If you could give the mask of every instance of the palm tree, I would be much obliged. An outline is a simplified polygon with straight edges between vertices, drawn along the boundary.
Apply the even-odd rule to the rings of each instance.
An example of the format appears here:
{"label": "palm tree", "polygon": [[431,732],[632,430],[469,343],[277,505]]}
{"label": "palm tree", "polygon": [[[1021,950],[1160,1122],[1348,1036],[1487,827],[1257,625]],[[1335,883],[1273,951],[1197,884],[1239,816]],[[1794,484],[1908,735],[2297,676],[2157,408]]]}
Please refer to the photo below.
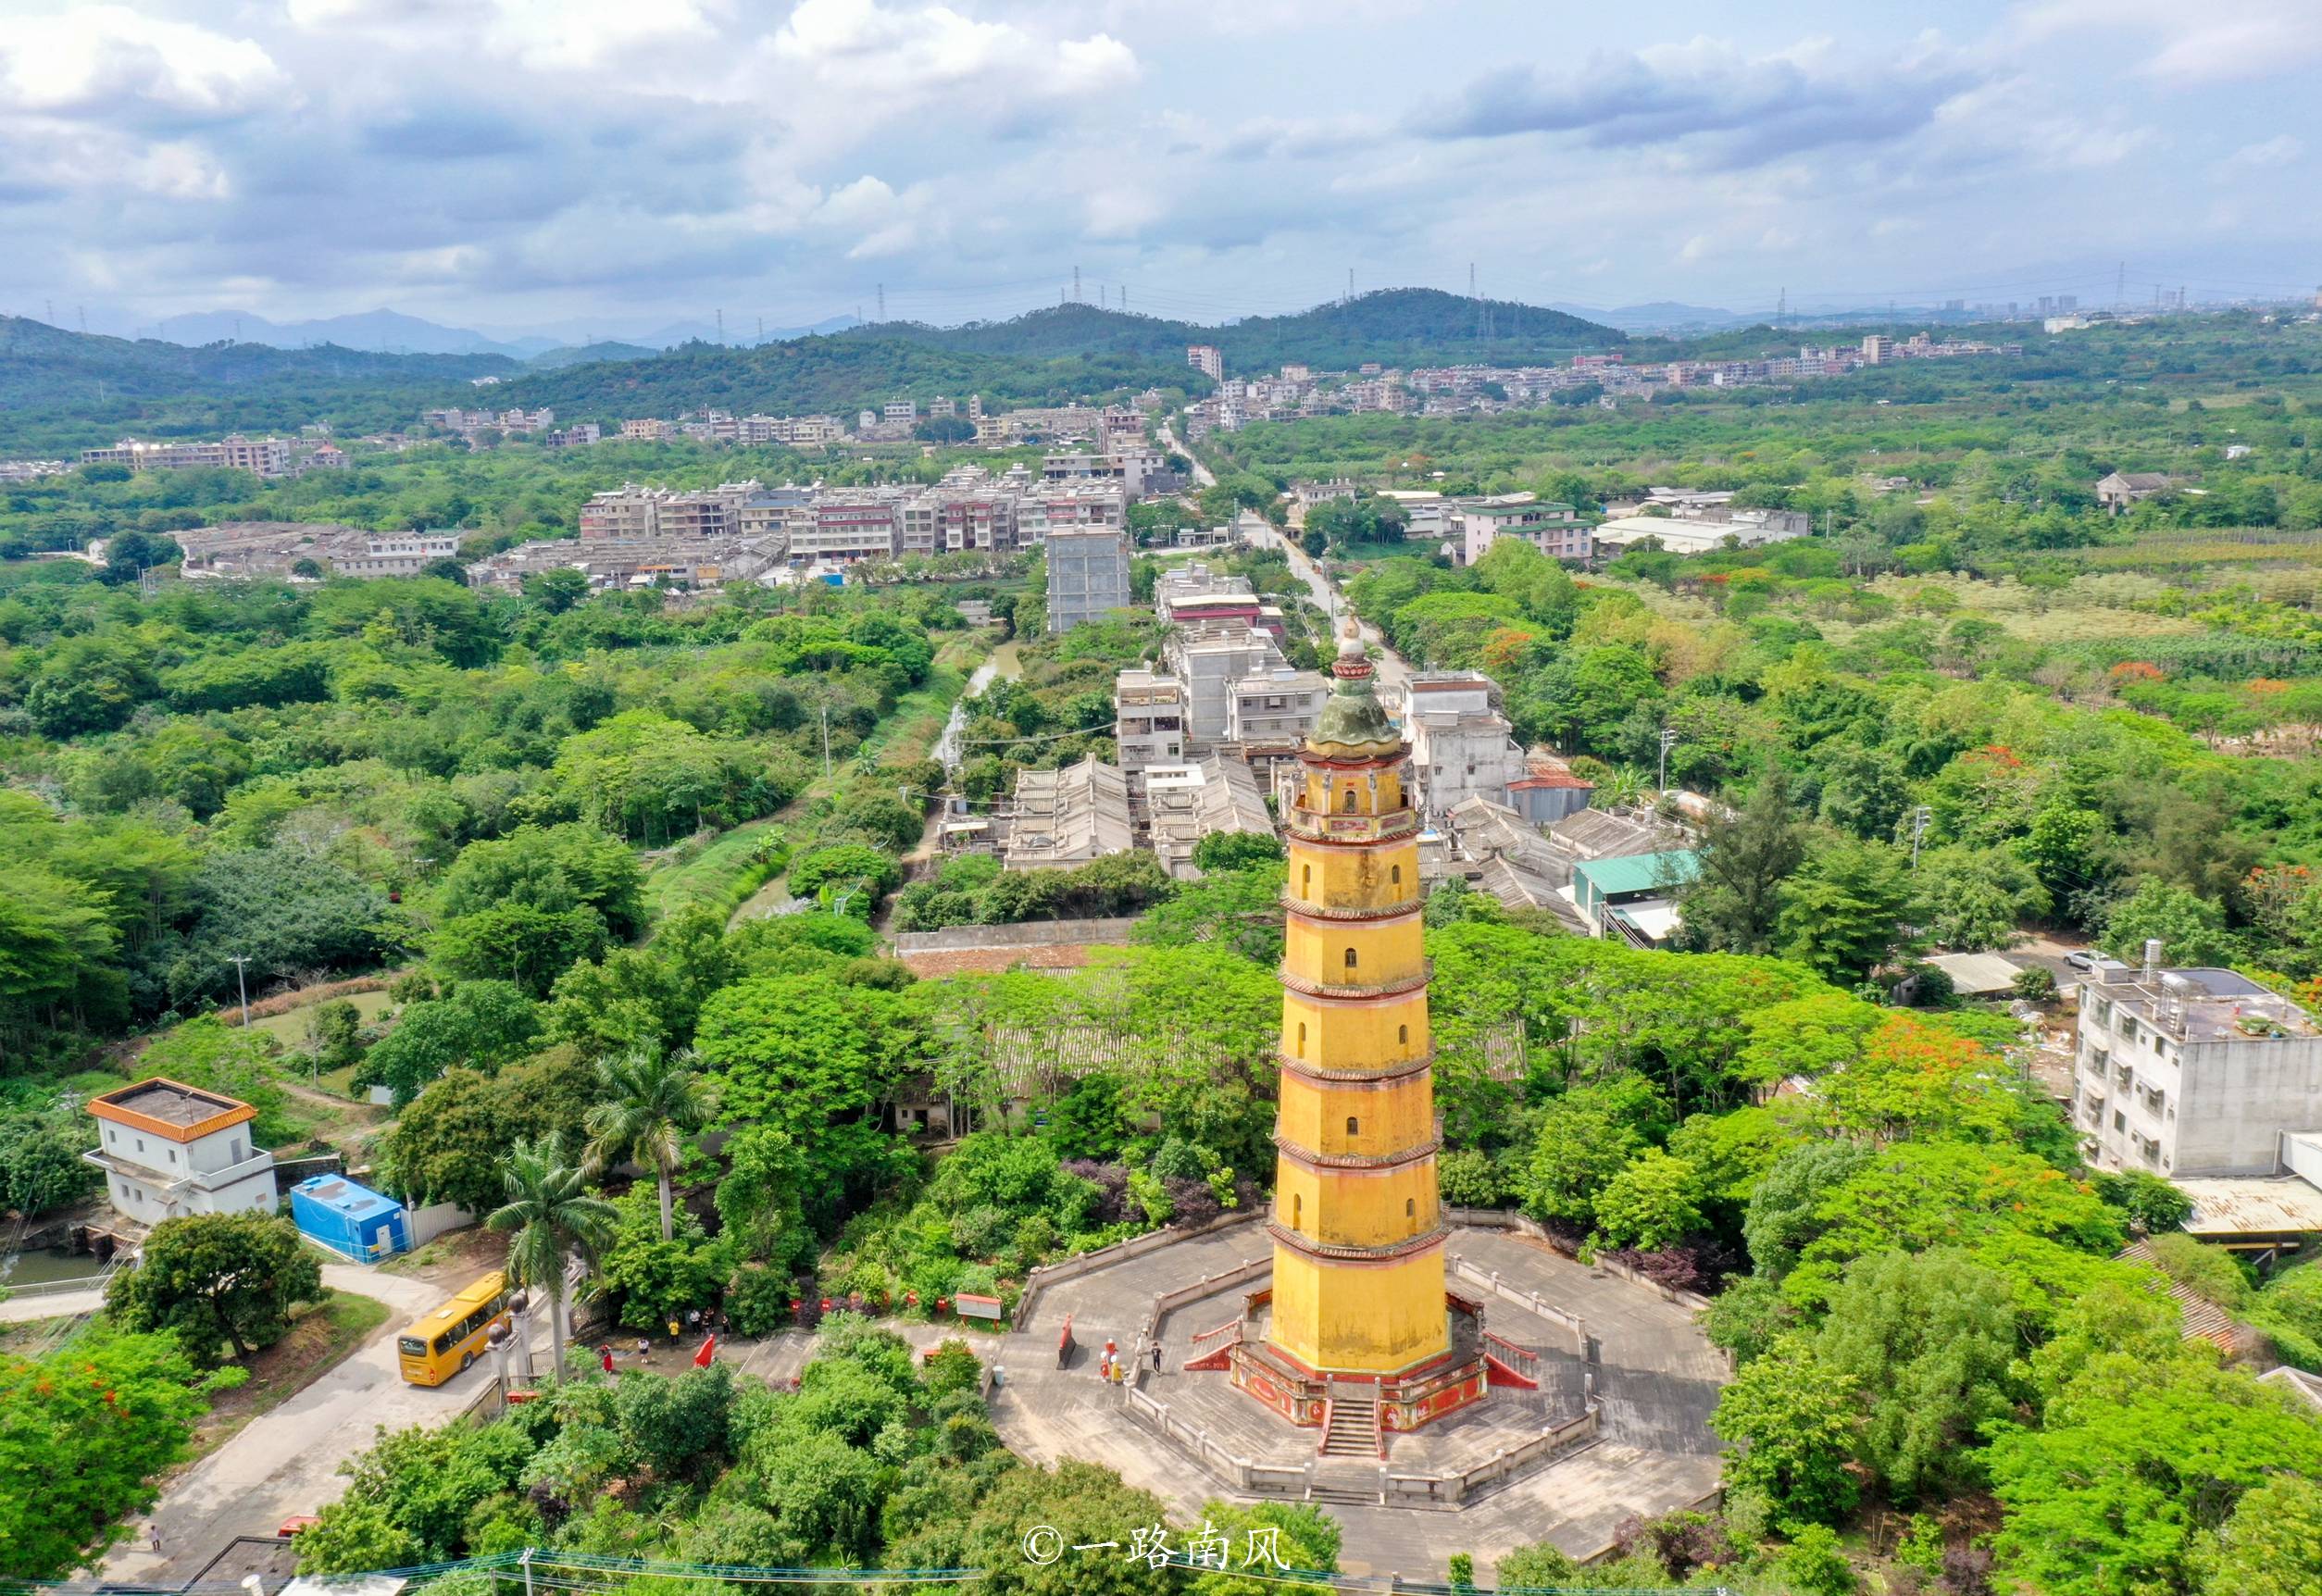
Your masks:
{"label": "palm tree", "polygon": [[643,1050],[599,1063],[600,1101],[588,1112],[585,1123],[591,1137],[589,1158],[595,1170],[623,1161],[652,1168],[657,1177],[662,1240],[673,1240],[672,1175],[681,1157],[684,1140],[703,1128],[709,1116],[709,1103],[691,1051],[666,1057]]}
{"label": "palm tree", "polygon": [[559,1138],[518,1140],[503,1164],[508,1201],[487,1217],[488,1228],[511,1232],[506,1270],[511,1282],[545,1294],[549,1302],[555,1371],[562,1378],[566,1353],[565,1302],[567,1260],[575,1253],[590,1262],[611,1238],[618,1216],[612,1203],[585,1191],[585,1168],[566,1162]]}

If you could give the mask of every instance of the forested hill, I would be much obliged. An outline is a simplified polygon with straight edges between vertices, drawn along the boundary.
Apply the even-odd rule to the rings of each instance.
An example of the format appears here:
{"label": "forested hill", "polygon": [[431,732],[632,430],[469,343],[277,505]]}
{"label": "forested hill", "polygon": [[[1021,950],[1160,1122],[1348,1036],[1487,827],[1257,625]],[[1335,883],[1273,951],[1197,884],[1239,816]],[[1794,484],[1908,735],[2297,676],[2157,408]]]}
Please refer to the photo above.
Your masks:
{"label": "forested hill", "polygon": [[1181,343],[1171,358],[1097,349],[1052,355],[1004,355],[952,348],[930,338],[851,334],[841,337],[811,337],[742,348],[691,343],[649,357],[537,371],[492,390],[495,405],[551,405],[561,418],[605,420],[642,416],[668,417],[706,405],[743,413],[832,414],[850,418],[857,409],[893,398],[981,395],[1007,405],[1063,404],[1161,385],[1208,387],[1205,380],[1187,370]]}
{"label": "forested hill", "polygon": [[0,317],[0,455],[63,453],[126,432],[213,437],[228,430],[293,431],[303,423],[329,417],[345,432],[407,425],[424,403],[443,403],[469,392],[468,378],[519,372],[519,363],[499,355],[398,355],[329,346],[288,350],[250,343],[223,343],[199,347],[77,333],[27,318]]}
{"label": "forested hill", "polygon": [[[740,410],[846,414],[886,398],[982,395],[1007,405],[1057,404],[1153,386],[1206,389],[1184,363],[1188,344],[1215,343],[1232,372],[1256,373],[1293,361],[1342,370],[1373,359],[1389,365],[1545,360],[1620,343],[1625,335],[1560,312],[1506,302],[1479,302],[1429,290],[1386,290],[1290,316],[1249,318],[1222,328],[1067,304],[1009,319],[948,328],[893,322],[745,348],[690,343],[655,357],[533,372],[498,391],[511,403],[551,405],[573,416],[667,415],[707,405]],[[1487,317],[1492,336],[1477,336]]]}
{"label": "forested hill", "polygon": [[1270,371],[1288,361],[1342,370],[1370,360],[1395,365],[1550,360],[1623,343],[1625,334],[1558,311],[1505,301],[1479,301],[1428,289],[1406,288],[1379,291],[1290,315],[1246,318],[1220,327],[1067,305],[1037,310],[1010,320],[943,329],[916,324],[884,324],[851,330],[838,338],[902,338],[951,349],[1005,355],[1049,356],[1094,352],[1140,355],[1181,363],[1187,344],[1218,346],[1229,372],[1246,375]]}

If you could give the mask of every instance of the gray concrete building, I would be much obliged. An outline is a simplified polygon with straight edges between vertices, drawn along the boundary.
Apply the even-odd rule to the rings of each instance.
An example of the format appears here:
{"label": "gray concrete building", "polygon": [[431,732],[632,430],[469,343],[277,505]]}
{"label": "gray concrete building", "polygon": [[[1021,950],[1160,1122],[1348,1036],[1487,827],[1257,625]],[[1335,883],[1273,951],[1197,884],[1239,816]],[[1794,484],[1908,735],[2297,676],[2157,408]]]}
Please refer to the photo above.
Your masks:
{"label": "gray concrete building", "polygon": [[1128,537],[1125,531],[1109,526],[1053,530],[1046,538],[1048,631],[1060,634],[1130,604]]}
{"label": "gray concrete building", "polygon": [[1285,663],[1272,636],[1234,619],[1179,627],[1165,643],[1165,655],[1172,674],[1185,686],[1187,708],[1187,748],[1199,753],[1229,740],[1234,684],[1280,667]]}
{"label": "gray concrete building", "polygon": [[1500,805],[1509,804],[1512,784],[1527,775],[1523,753],[1513,738],[1511,725],[1499,707],[1499,687],[1489,678],[1474,671],[1417,673],[1410,679],[1405,697],[1404,729],[1412,749],[1411,767],[1420,791],[1422,812],[1435,824],[1469,797],[1481,797]]}

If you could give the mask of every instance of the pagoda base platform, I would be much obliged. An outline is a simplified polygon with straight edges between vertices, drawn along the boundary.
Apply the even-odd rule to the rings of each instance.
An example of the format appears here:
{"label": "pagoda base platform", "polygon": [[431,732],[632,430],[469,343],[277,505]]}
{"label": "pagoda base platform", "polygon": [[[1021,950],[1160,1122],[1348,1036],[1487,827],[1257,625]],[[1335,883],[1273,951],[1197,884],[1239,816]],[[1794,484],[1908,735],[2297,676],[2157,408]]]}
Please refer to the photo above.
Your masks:
{"label": "pagoda base platform", "polygon": [[1217,1350],[1187,1364],[1188,1370],[1223,1369],[1232,1387],[1295,1427],[1325,1427],[1334,1400],[1354,1400],[1373,1405],[1383,1453],[1386,1437],[1409,1432],[1484,1399],[1493,1384],[1536,1391],[1540,1383],[1538,1353],[1484,1333],[1479,1303],[1446,1293],[1450,1348],[1442,1354],[1392,1373],[1312,1368],[1265,1338],[1265,1292],[1251,1293],[1246,1315],[1227,1336],[1215,1335]]}
{"label": "pagoda base platform", "polygon": [[[1602,1554],[1625,1521],[1715,1502],[1721,1446],[1707,1424],[1729,1365],[1693,1324],[1694,1310],[1649,1287],[1578,1264],[1502,1225],[1485,1229],[1456,1221],[1447,1247],[1448,1288],[1479,1298],[1486,1313],[1487,1394],[1406,1431],[1380,1432],[1387,1448],[1325,1450],[1330,1428],[1292,1422],[1233,1384],[1222,1328],[1242,1322],[1269,1283],[1273,1241],[1260,1223],[1229,1221],[1197,1232],[1145,1238],[1045,1272],[1011,1333],[993,1349],[992,1421],[1018,1456],[1048,1465],[1070,1457],[1101,1462],[1194,1525],[1210,1501],[1314,1502],[1332,1515],[1343,1530],[1340,1567],[1352,1577],[1439,1580],[1453,1552],[1472,1552],[1480,1569],[1517,1547],[1549,1540],[1578,1559]],[[1536,1386],[1503,1384],[1493,1336],[1538,1352]],[[1101,1348],[1115,1341],[1127,1378],[1100,1378]],[[1242,1332],[1261,1343],[1268,1303]],[[1070,1351],[1058,1356],[1067,1319]]]}

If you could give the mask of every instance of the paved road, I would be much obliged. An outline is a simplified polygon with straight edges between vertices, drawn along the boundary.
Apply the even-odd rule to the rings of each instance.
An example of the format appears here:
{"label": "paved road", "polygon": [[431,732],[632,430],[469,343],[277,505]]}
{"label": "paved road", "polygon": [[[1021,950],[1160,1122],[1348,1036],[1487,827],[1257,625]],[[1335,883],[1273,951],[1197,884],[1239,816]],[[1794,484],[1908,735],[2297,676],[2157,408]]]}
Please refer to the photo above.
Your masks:
{"label": "paved road", "polygon": [[323,1279],[331,1288],[388,1303],[389,1320],[369,1340],[308,1387],[243,1428],[218,1449],[168,1481],[152,1517],[161,1527],[161,1554],[148,1551],[142,1522],[134,1537],[105,1560],[106,1578],[176,1584],[190,1577],[235,1534],[268,1535],[292,1515],[312,1512],[343,1494],[347,1482],[337,1471],[340,1464],[374,1442],[377,1428],[446,1423],[476,1400],[491,1372],[487,1364],[432,1390],[404,1385],[397,1371],[395,1336],[411,1320],[441,1304],[447,1293],[444,1287],[350,1266],[324,1266]]}
{"label": "paved road", "polygon": [[1196,488],[1211,486],[1216,482],[1215,475],[1192,455],[1192,451],[1180,443],[1169,423],[1165,421],[1158,428],[1159,440],[1165,452],[1173,452],[1184,455],[1192,464],[1191,479]]}
{"label": "paved road", "polygon": [[[1341,623],[1353,613],[1342,594],[1295,541],[1275,529],[1254,512],[1242,510],[1236,526],[1243,541],[1256,547],[1278,546],[1286,554],[1292,573],[1305,583],[1313,601]],[[1411,674],[1408,663],[1391,647],[1376,626],[1358,620],[1361,635],[1373,648],[1379,684],[1401,694]]]}

